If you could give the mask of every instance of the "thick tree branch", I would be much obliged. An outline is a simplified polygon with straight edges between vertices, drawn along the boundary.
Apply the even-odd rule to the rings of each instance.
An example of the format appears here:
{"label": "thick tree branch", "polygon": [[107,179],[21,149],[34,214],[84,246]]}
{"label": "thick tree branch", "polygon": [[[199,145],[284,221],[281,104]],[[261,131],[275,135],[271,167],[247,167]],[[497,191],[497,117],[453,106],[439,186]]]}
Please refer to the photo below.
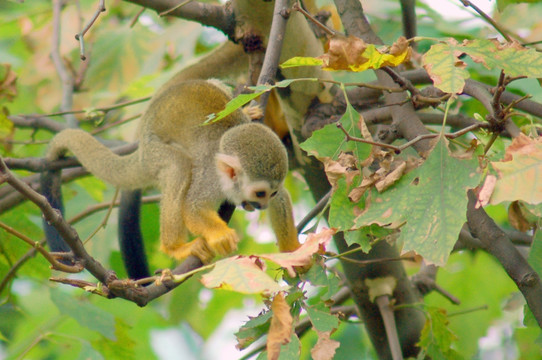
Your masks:
{"label": "thick tree branch", "polygon": [[[193,1],[168,13],[169,16],[173,16],[189,20],[195,21],[203,25],[210,26],[222,31],[230,38],[233,39],[235,22],[234,21],[233,14],[228,6],[217,5]],[[173,9],[180,3],[176,0],[124,0],[147,8],[148,8],[160,13]]]}
{"label": "thick tree branch", "polygon": [[487,251],[495,257],[501,264],[509,276],[514,281],[525,298],[530,309],[540,326],[542,327],[542,285],[539,275],[532,268],[521,254],[517,250],[507,236],[494,222],[481,207],[477,208],[478,198],[471,189],[468,193],[467,221],[470,229],[474,236],[480,240]]}

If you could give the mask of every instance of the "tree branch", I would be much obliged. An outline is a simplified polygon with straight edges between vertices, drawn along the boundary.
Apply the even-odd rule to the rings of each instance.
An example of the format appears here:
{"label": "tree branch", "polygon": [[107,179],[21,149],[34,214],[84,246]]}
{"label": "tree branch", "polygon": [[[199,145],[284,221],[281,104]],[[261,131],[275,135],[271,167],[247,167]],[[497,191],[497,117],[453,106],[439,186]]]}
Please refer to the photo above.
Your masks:
{"label": "tree branch", "polygon": [[[168,13],[169,15],[189,20],[195,21],[203,25],[210,26],[222,31],[231,39],[233,39],[235,22],[231,11],[229,7],[221,5],[217,5],[193,1]],[[176,0],[124,0],[150,9],[160,13],[170,10],[176,7],[180,3]]]}
{"label": "tree branch", "polygon": [[496,258],[501,264],[509,276],[514,281],[525,298],[530,309],[537,321],[539,326],[542,327],[542,284],[539,276],[512,244],[508,237],[494,222],[481,207],[477,208],[478,199],[473,190],[468,190],[467,222],[470,229],[474,236],[480,240],[488,252]]}

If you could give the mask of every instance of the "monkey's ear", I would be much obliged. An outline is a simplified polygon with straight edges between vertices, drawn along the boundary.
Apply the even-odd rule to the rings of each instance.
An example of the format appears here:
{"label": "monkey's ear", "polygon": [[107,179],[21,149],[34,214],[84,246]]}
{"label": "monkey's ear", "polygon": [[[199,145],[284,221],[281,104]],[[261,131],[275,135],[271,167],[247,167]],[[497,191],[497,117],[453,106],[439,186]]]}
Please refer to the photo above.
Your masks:
{"label": "monkey's ear", "polygon": [[239,159],[237,156],[228,155],[220,153],[216,153],[216,163],[219,174],[224,177],[232,181],[236,180],[238,176],[242,169]]}

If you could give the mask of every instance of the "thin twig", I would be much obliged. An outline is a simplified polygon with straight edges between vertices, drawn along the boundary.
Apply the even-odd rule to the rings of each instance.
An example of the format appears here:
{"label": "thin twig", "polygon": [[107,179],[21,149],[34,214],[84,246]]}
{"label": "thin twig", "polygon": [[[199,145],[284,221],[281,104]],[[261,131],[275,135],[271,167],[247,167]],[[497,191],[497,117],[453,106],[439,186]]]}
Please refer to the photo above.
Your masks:
{"label": "thin twig", "polygon": [[129,25],[130,28],[133,28],[137,22],[139,18],[143,13],[146,9],[147,8],[142,7],[134,17],[131,21]]}
{"label": "thin twig", "polygon": [[296,228],[298,233],[301,233],[306,226],[312,219],[323,211],[326,207],[328,203],[330,198],[331,198],[332,190],[329,190],[317,203],[305,216],[298,224]]}
{"label": "thin twig", "polygon": [[501,26],[497,23],[488,15],[482,10],[470,1],[468,0],[460,0],[462,4],[466,7],[470,7],[475,11],[485,20],[495,28],[506,40],[510,42],[513,41],[511,38]]}
{"label": "thin twig", "polygon": [[294,10],[301,12],[304,16],[327,34],[331,36],[334,36],[337,32],[323,24],[308,12],[300,6],[299,1],[295,3],[294,2],[293,9]]}
{"label": "thin twig", "polygon": [[348,82],[344,83],[339,81],[328,79],[318,79],[318,81],[325,83],[330,83],[340,85],[347,87],[355,86],[359,87],[363,87],[371,89],[384,91],[389,93],[398,92],[396,93],[403,92],[404,92],[404,89],[396,87],[391,87],[379,85],[378,84],[358,82]]}
{"label": "thin twig", "polygon": [[32,247],[38,252],[51,264],[52,268],[61,271],[69,273],[77,273],[81,272],[84,268],[81,264],[77,263],[74,265],[67,265],[60,262],[46,250],[45,250],[40,242],[34,241],[25,235],[14,229],[6,224],[0,222],[0,228],[4,229],[5,231],[22,240]]}
{"label": "thin twig", "polygon": [[119,192],[119,188],[116,188],[113,198],[108,207],[106,214],[99,225],[96,228],[83,242],[83,244],[87,244],[87,242],[91,240],[98,232],[100,230],[105,228],[109,219],[118,197]]}
{"label": "thin twig", "polygon": [[133,105],[150,100],[153,96],[149,96],[136,99],[115,104],[110,106],[87,109],[75,110],[57,112],[49,114],[44,114],[38,115],[41,117],[47,117],[60,116],[68,114],[78,114],[92,112],[96,112],[100,111],[105,112],[128,106]]}
{"label": "thin twig", "polygon": [[[37,247],[34,247],[29,250],[14,263],[5,275],[0,283],[0,295],[8,283],[16,274],[19,268],[20,268],[29,260],[34,257],[37,251]],[[84,210],[66,221],[70,224],[73,225],[93,214],[109,207],[111,203],[107,202],[96,204],[89,206]],[[150,196],[146,196],[142,198],[142,203],[155,203],[160,201],[162,195],[152,195]],[[46,243],[46,239],[39,240],[39,245],[43,247]],[[120,201],[115,201],[114,206],[116,207],[120,205]]]}
{"label": "thin twig", "polygon": [[105,4],[105,0],[100,0],[98,8],[93,15],[91,19],[83,29],[82,31],[75,35],[75,39],[79,41],[80,45],[80,56],[81,60],[85,61],[86,60],[85,51],[84,40],[84,36],[92,26],[95,22],[101,13],[106,11]]}
{"label": "thin twig", "polygon": [[[350,136],[339,121],[336,124],[338,128],[342,130],[346,137],[346,141],[352,141],[370,144],[371,145],[389,149],[394,150],[396,154],[398,154],[407,148],[420,141],[426,139],[430,139],[435,138],[441,136],[441,133],[432,134],[434,133],[420,135],[409,141],[400,146],[396,146],[384,143],[377,142],[364,139],[356,137]],[[443,136],[449,139],[453,139],[463,135],[469,132],[477,129],[483,126],[477,123],[469,126],[456,132],[443,134]]]}

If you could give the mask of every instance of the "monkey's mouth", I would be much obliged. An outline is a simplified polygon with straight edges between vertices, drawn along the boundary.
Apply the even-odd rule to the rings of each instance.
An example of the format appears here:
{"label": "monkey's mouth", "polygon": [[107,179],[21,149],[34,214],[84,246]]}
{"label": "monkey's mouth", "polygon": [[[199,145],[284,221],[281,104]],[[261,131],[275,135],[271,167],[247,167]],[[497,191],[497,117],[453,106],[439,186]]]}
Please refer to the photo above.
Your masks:
{"label": "monkey's mouth", "polygon": [[241,204],[241,205],[245,211],[253,212],[255,209],[260,209],[262,208],[260,203],[251,201],[243,201]]}

